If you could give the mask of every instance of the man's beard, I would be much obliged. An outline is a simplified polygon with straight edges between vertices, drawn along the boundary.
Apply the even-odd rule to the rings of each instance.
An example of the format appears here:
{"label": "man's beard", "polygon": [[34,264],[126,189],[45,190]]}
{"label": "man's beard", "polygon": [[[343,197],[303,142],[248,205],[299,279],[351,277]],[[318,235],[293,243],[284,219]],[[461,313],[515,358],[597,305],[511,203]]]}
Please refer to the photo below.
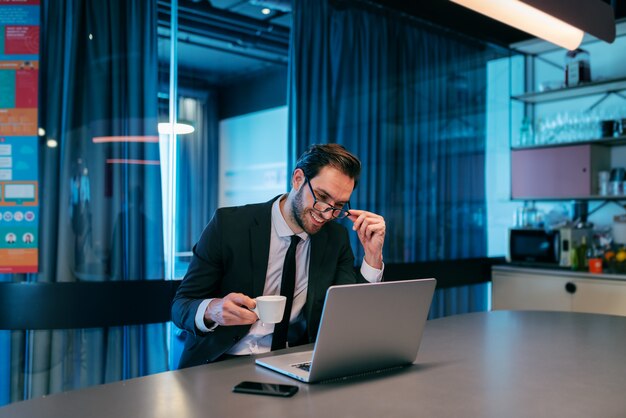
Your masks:
{"label": "man's beard", "polygon": [[[297,193],[292,203],[292,211],[293,217],[298,226],[304,230],[307,234],[312,235],[316,233],[321,229],[322,225],[313,224],[313,222],[306,217],[311,217],[310,213],[314,210],[311,208],[305,208],[303,200],[304,187],[301,187]],[[320,214],[316,213],[318,218],[323,219]]]}

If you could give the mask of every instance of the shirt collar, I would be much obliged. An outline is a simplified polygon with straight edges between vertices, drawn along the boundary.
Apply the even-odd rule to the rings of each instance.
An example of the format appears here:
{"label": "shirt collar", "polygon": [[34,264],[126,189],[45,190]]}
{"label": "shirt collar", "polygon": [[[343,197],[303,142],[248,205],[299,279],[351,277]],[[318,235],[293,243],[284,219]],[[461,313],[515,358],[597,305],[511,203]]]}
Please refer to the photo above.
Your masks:
{"label": "shirt collar", "polygon": [[[279,237],[289,237],[294,234],[284,218],[280,210],[280,202],[287,198],[287,193],[278,199],[273,203],[272,208],[271,220],[276,232]],[[304,242],[310,237],[306,232],[302,231],[302,232],[297,234]]]}

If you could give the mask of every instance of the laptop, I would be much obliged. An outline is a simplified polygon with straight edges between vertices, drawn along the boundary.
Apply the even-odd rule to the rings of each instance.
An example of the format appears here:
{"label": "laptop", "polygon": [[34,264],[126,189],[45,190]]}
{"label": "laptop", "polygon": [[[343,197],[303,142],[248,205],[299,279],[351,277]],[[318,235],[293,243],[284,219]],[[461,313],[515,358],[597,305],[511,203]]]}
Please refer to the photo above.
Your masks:
{"label": "laptop", "polygon": [[266,357],[256,359],[256,364],[304,382],[311,383],[337,379],[409,365],[415,362],[437,281],[433,278],[402,281],[331,286],[327,292],[316,342],[312,351],[282,354],[271,354]]}

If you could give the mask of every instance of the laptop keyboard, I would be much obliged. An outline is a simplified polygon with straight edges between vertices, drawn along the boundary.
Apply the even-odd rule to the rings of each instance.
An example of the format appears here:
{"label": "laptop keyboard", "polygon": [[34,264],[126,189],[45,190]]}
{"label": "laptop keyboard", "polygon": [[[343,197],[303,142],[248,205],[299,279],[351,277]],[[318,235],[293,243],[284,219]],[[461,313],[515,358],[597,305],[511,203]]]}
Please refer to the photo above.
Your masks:
{"label": "laptop keyboard", "polygon": [[308,362],[298,363],[292,365],[292,367],[295,367],[304,371],[309,372],[310,370],[311,361]]}

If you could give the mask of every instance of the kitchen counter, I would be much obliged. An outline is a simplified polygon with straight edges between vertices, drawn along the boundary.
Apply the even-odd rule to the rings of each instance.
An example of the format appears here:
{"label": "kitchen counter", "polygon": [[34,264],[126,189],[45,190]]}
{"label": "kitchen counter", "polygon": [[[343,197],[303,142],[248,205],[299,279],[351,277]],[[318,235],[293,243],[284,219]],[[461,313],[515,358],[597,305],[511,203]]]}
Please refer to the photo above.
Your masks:
{"label": "kitchen counter", "polygon": [[604,273],[592,273],[581,271],[576,271],[562,267],[553,267],[539,266],[535,267],[527,264],[505,264],[503,265],[495,265],[492,267],[492,271],[503,271],[534,274],[551,275],[565,277],[577,278],[598,279],[609,280],[626,281],[626,274]]}
{"label": "kitchen counter", "polygon": [[549,311],[582,312],[626,316],[626,275],[605,273],[599,274],[561,269],[525,267],[506,265],[492,266],[492,310],[526,310]]}

